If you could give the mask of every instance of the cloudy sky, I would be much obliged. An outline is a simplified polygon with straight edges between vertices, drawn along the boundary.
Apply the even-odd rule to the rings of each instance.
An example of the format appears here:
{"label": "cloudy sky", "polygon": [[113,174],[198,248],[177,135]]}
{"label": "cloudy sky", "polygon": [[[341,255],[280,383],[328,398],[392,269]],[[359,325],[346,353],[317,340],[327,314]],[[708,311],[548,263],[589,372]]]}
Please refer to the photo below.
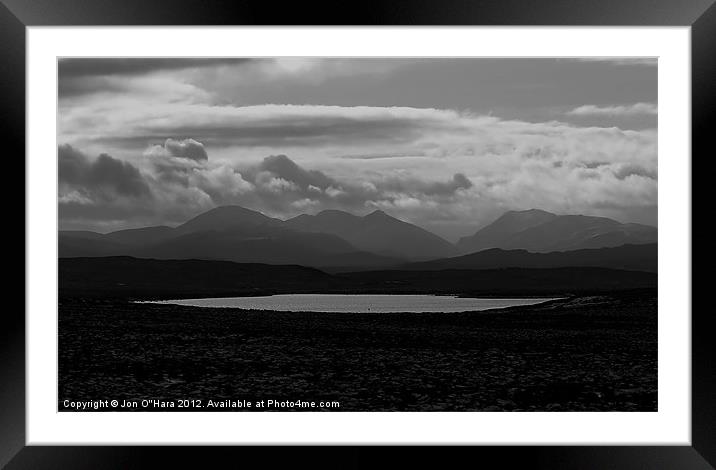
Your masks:
{"label": "cloudy sky", "polygon": [[426,228],[451,240],[472,233],[507,210],[538,208],[554,212],[609,216],[621,221],[657,224],[657,63],[651,59],[429,59],[370,58],[178,59],[59,59],[58,138],[60,228],[105,231],[159,224],[175,225],[217,205],[238,204],[280,218],[338,208],[362,215],[378,209]]}

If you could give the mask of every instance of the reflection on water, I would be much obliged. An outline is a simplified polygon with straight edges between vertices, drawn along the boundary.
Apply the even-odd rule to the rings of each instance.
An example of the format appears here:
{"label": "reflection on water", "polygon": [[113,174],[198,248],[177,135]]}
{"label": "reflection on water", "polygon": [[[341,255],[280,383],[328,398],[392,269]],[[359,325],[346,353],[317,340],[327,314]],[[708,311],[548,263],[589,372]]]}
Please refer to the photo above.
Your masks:
{"label": "reflection on water", "polygon": [[351,295],[329,294],[284,294],[269,296],[191,299],[159,301],[155,303],[202,307],[222,307],[257,310],[289,311],[298,312],[383,313],[410,312],[414,313],[429,312],[450,312],[479,311],[491,309],[538,304],[553,299],[519,299],[463,298],[452,296],[414,295]]}

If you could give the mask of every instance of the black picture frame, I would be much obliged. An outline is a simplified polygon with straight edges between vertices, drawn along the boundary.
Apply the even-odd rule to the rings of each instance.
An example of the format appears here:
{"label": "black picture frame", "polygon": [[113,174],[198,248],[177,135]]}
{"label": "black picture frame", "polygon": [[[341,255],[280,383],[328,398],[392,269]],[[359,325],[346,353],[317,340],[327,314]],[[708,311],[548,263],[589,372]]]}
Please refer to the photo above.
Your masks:
{"label": "black picture frame", "polygon": [[[713,0],[625,0],[605,2],[590,0],[413,0],[409,2],[378,0],[344,3],[322,1],[273,3],[265,1],[185,0],[166,1],[146,0],[1,0],[0,5],[0,84],[1,94],[0,131],[6,151],[6,165],[24,173],[25,135],[26,26],[180,25],[488,25],[691,26],[692,53],[692,155],[712,156],[711,125],[716,109],[716,9]],[[159,457],[163,466],[202,467],[218,465],[222,461],[233,463],[257,459],[265,465],[289,463],[293,466],[355,467],[380,464],[393,449],[364,447],[313,449],[302,447],[278,453],[265,448],[201,447],[49,447],[25,446],[25,308],[5,308],[0,319],[0,465],[10,469],[33,468],[131,468],[154,465],[152,461]],[[642,468],[706,469],[716,467],[716,365],[712,313],[705,309],[692,309],[692,446],[469,447],[433,449],[413,448],[401,453],[401,467],[414,463],[441,465],[466,459],[473,462],[499,462],[500,467],[625,469]],[[6,269],[14,283],[19,283],[20,274]],[[6,194],[19,194],[20,189]]]}

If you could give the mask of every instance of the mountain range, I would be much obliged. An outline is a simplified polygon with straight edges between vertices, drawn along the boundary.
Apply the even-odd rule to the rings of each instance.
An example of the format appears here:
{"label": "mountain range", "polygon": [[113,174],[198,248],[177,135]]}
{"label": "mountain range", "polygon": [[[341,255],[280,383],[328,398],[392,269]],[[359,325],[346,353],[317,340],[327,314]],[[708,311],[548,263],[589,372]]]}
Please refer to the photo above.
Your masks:
{"label": "mountain range", "polygon": [[423,229],[416,226],[392,217],[379,209],[364,217],[359,217],[342,211],[332,210],[327,210],[312,216],[304,214],[286,221],[287,226],[303,232],[326,233],[335,235],[347,241],[360,250],[394,258],[411,259],[430,259],[458,255],[458,249],[448,241]]}
{"label": "mountain range", "polygon": [[[378,210],[362,217],[338,210],[326,210],[314,215],[305,214],[283,221],[240,206],[221,206],[205,212],[176,227],[157,226],[117,231],[105,234],[87,231],[60,231],[58,248],[60,258],[79,257],[129,256],[140,258],[225,260],[242,263],[291,264],[327,268],[353,269],[399,267],[403,269],[482,269],[517,266],[531,267],[594,266],[655,271],[657,228],[637,224],[623,224],[607,218],[572,215],[561,216],[539,210],[508,212],[491,224],[454,244],[420,227],[400,220]],[[616,252],[592,252],[588,249],[627,246]],[[573,254],[551,253],[547,256],[539,255],[551,251],[569,252]],[[654,245],[649,248],[637,245]]]}
{"label": "mountain range", "polygon": [[655,227],[633,223],[621,223],[609,218],[579,215],[559,215],[536,209],[522,211],[509,211],[487,226],[470,236],[461,238],[456,245],[464,253],[471,253],[491,248],[512,249],[522,249],[533,252],[567,251],[591,248],[614,247],[626,244],[636,244],[657,243],[658,233]]}
{"label": "mountain range", "polygon": [[379,210],[362,218],[340,211],[326,211],[313,216],[302,216],[286,221],[268,217],[261,213],[237,206],[223,206],[208,211],[176,227],[157,226],[117,231],[106,234],[84,231],[59,231],[59,256],[66,257],[132,256],[143,258],[225,260],[245,263],[294,264],[312,266],[367,266],[378,267],[396,265],[406,260],[432,259],[457,253],[457,249],[447,241],[423,229],[391,217]]}
{"label": "mountain range", "polygon": [[542,253],[535,253],[524,250],[506,250],[494,248],[466,255],[423,262],[409,263],[398,268],[402,270],[411,270],[430,271],[454,269],[465,269],[476,270],[514,268],[554,268],[577,267],[596,267],[634,271],[657,272],[658,248],[656,242],[651,244],[633,245],[629,244],[613,247]]}

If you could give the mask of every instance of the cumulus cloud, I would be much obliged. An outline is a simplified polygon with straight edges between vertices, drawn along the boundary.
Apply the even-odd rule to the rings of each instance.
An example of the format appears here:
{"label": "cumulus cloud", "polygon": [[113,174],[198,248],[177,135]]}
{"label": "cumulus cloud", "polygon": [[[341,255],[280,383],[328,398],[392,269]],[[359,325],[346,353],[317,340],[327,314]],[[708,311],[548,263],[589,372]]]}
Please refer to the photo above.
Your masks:
{"label": "cumulus cloud", "polygon": [[203,144],[193,139],[176,140],[171,138],[167,138],[163,145],[154,145],[147,150],[147,153],[156,156],[166,156],[178,158],[184,158],[196,161],[204,161],[208,160],[208,156]]}
{"label": "cumulus cloud", "polygon": [[260,172],[268,172],[281,178],[294,183],[301,188],[308,189],[312,188],[324,189],[333,183],[333,180],[323,173],[315,170],[306,170],[302,168],[285,155],[266,156],[256,168]]}
{"label": "cumulus cloud", "polygon": [[424,194],[430,196],[451,196],[459,190],[469,189],[474,184],[462,173],[456,173],[447,181],[425,181],[415,178],[411,178],[391,177],[378,183],[381,188],[396,192],[408,194]]}
{"label": "cumulus cloud", "polygon": [[135,107],[110,118],[91,118],[94,113],[90,111],[67,115],[60,125],[65,129],[82,127],[83,135],[100,136],[91,142],[96,145],[117,145],[129,149],[143,148],[150,142],[163,141],[167,135],[190,136],[200,142],[211,142],[215,150],[228,149],[223,155],[228,159],[238,159],[241,155],[259,158],[271,153],[283,153],[308,159],[350,155],[380,155],[382,158],[357,158],[344,160],[392,160],[420,157],[427,159],[467,156],[474,157],[513,153],[527,147],[544,154],[554,150],[569,154],[571,158],[590,158],[614,150],[607,158],[612,161],[631,157],[624,151],[628,146],[640,154],[647,153],[654,158],[655,131],[648,129],[637,131],[598,127],[580,127],[557,121],[528,122],[442,109],[398,107],[356,107],[303,105],[211,106],[200,104],[174,104],[147,109]]}
{"label": "cumulus cloud", "polygon": [[[284,218],[306,212],[313,213],[326,209],[340,209],[360,214],[378,209],[433,230],[461,230],[464,235],[477,223],[483,223],[507,209],[538,207],[557,212],[594,213],[595,207],[605,215],[617,214],[626,207],[656,207],[656,162],[648,158],[619,161],[584,150],[578,142],[543,141],[543,137],[512,147],[490,143],[491,153],[453,157],[448,166],[440,159],[420,159],[426,163],[434,162],[438,166],[402,168],[354,168],[349,174],[306,168],[285,155],[275,155],[237,166],[224,162],[178,157],[166,150],[167,146],[150,146],[144,154],[144,170],[106,155],[92,159],[70,146],[60,146],[60,218],[105,224],[120,217],[134,221],[133,226],[141,225],[140,221],[155,223],[179,223],[200,212],[221,204],[238,204]],[[481,171],[444,173],[452,167],[470,168],[476,158],[481,164]],[[637,153],[622,141],[623,150],[633,156]],[[368,165],[386,164],[377,160],[367,160]]]}
{"label": "cumulus cloud", "polygon": [[189,188],[198,188],[209,196],[213,202],[219,205],[225,203],[230,203],[234,201],[242,195],[253,190],[255,186],[244,180],[241,174],[235,170],[227,166],[218,166],[213,168],[198,169],[198,168],[193,169],[189,182],[185,185]]}
{"label": "cumulus cloud", "polygon": [[[531,123],[455,113],[425,110],[413,114],[421,124],[425,113],[441,125],[438,132],[425,132],[411,142],[420,158],[347,159],[323,154],[309,154],[304,165],[282,153],[255,159],[238,147],[234,150],[238,155],[212,162],[203,143],[193,138],[181,140],[165,139],[163,145],[151,145],[143,152],[142,163],[145,192],[155,195],[155,203],[138,208],[139,215],[152,209],[158,223],[179,222],[201,211],[220,204],[239,204],[279,217],[289,217],[305,211],[340,209],[361,213],[377,208],[428,228],[460,225],[463,234],[495,217],[503,210],[536,207],[563,213],[582,213],[615,216],[638,207],[654,208],[657,194],[656,130],[627,131],[616,128],[578,127],[559,122]],[[96,219],[102,212],[89,210],[90,191],[75,188],[62,194],[62,200],[77,207],[83,204]],[[72,159],[66,158],[60,163],[63,180],[74,181],[76,170]],[[130,164],[123,172],[136,175],[139,171]],[[362,110],[368,120],[374,111]]]}
{"label": "cumulus cloud", "polygon": [[[76,128],[85,124],[83,134],[102,136],[89,142],[95,147],[131,141],[122,151],[132,155],[136,146],[144,149],[138,163],[157,202],[141,208],[140,213],[152,207],[158,223],[178,221],[219,204],[240,204],[281,218],[307,211],[338,209],[361,213],[377,208],[426,227],[460,224],[463,235],[507,210],[535,207],[556,212],[596,214],[621,218],[619,214],[633,214],[642,206],[655,214],[657,162],[657,130],[626,130],[615,127],[580,126],[558,121],[528,122],[447,109],[396,107],[285,105],[238,106],[173,103],[147,109],[135,106],[114,116],[93,119],[94,111],[67,113],[63,124]],[[82,191],[62,196],[87,205]],[[370,158],[348,158],[344,155],[366,156]],[[180,140],[166,136],[187,136]]]}
{"label": "cumulus cloud", "polygon": [[292,207],[305,207],[321,205],[325,208],[338,208],[361,211],[373,207],[381,201],[391,201],[408,198],[424,201],[434,198],[452,198],[460,191],[472,187],[471,181],[462,173],[455,173],[446,182],[409,174],[381,175],[356,175],[352,178],[343,178],[330,176],[319,170],[305,169],[285,155],[267,156],[258,164],[242,170],[243,177],[254,185],[259,195],[260,203],[281,210]]}
{"label": "cumulus cloud", "polygon": [[139,170],[130,163],[116,159],[106,154],[100,154],[94,161],[81,152],[69,145],[61,145],[58,149],[58,170],[60,187],[70,188],[70,192],[74,191],[78,194],[82,194],[86,197],[97,196],[107,199],[116,196],[139,198],[149,197],[151,193],[148,185]]}
{"label": "cumulus cloud", "polygon": [[658,115],[657,105],[650,103],[634,103],[636,104],[627,105],[605,106],[585,105],[575,108],[567,112],[568,115],[577,116],[623,116],[646,115]]}
{"label": "cumulus cloud", "polygon": [[60,145],[58,149],[58,206],[61,224],[77,223],[82,227],[101,225],[115,223],[121,226],[134,219],[150,215],[148,209],[156,202],[148,177],[132,164],[112,157],[106,154],[101,154],[94,158],[69,145]]}
{"label": "cumulus cloud", "polygon": [[[60,59],[58,140],[73,147],[60,147],[60,204],[62,220],[71,219],[83,227],[177,223],[219,204],[239,204],[280,218],[330,208],[362,213],[378,208],[428,228],[451,225],[454,236],[464,235],[506,210],[536,207],[556,212],[573,212],[610,216],[624,220],[656,221],[657,171],[656,92],[654,58],[585,58],[603,63],[585,64],[578,60],[394,60],[290,58],[264,59]],[[610,87],[617,79],[624,87]]]}
{"label": "cumulus cloud", "polygon": [[636,164],[631,164],[627,163],[614,166],[612,171],[616,178],[623,180],[631,176],[646,178],[656,181],[657,179],[657,173],[656,168],[650,168]]}
{"label": "cumulus cloud", "polygon": [[304,211],[316,212],[328,208],[340,209],[361,213],[380,207],[411,211],[438,210],[441,203],[458,198],[462,192],[472,187],[470,179],[462,173],[456,173],[443,180],[407,173],[387,175],[356,175],[352,178],[334,177],[322,171],[303,167],[285,155],[268,156],[256,163],[237,167],[223,163],[212,163],[207,159],[185,158],[183,152],[170,152],[172,145],[150,146],[143,155],[144,173],[129,163],[102,154],[95,161],[67,144],[60,147],[60,205],[61,217],[77,219],[83,217],[100,224],[113,220],[121,213],[128,218],[132,213],[141,220],[154,218],[153,223],[179,222],[201,211],[221,204],[239,204],[277,216],[288,217]]}

